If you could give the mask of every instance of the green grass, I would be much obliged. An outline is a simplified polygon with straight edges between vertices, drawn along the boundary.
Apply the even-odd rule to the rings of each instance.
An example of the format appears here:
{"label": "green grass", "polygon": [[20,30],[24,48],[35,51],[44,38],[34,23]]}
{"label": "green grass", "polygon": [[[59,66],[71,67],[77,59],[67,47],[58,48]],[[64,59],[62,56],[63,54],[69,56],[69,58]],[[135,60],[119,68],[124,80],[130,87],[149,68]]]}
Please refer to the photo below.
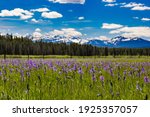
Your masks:
{"label": "green grass", "polygon": [[[44,56],[45,60],[47,58],[54,58],[58,59],[63,58],[76,58],[77,59],[82,58],[80,59],[85,58],[91,58],[89,59],[94,58],[92,59],[97,58],[112,59],[121,58],[136,59],[134,58],[139,59],[150,59],[150,56],[116,56],[115,58],[112,56],[106,56],[108,57],[102,56],[76,56],[62,55],[46,55]],[[9,58],[7,59],[12,58],[26,58],[24,59],[28,58],[28,55],[6,55],[6,58]],[[43,55],[30,55],[29,58],[33,59],[36,58],[34,59],[39,58],[37,59],[42,58],[43,58]],[[4,55],[0,55],[0,58],[3,59],[4,57]]]}
{"label": "green grass", "polygon": [[[43,60],[39,59],[35,59],[31,60],[38,66],[38,68],[34,68],[29,69],[29,65],[27,65],[27,60],[23,57],[25,59],[9,59],[4,62],[1,58],[0,63],[0,71],[3,75],[0,75],[0,99],[3,100],[36,100],[71,100],[122,100],[120,99],[128,100],[139,100],[150,99],[150,83],[144,83],[144,77],[146,76],[150,77],[150,62],[149,58],[145,57],[137,58],[139,57],[129,58],[124,57],[118,58],[111,58],[113,57],[90,59],[92,58],[64,59],[45,59]],[[92,80],[92,73],[89,72],[93,64],[95,70],[94,75],[96,79]],[[74,67],[74,63],[77,65],[77,70],[73,71],[68,71]],[[142,65],[146,71],[138,76],[138,73],[141,72]],[[82,68],[83,74],[78,73],[79,68]],[[100,75],[104,76],[104,82],[100,80]],[[113,77],[110,73],[111,68],[113,69]],[[109,65],[108,70],[105,70],[104,67]],[[63,68],[68,70],[67,73],[63,71]],[[50,61],[53,65],[51,68],[49,65]],[[130,67],[132,66],[136,67],[133,69]],[[57,69],[56,71],[54,70],[55,66]],[[124,75],[124,71],[128,72]],[[128,74],[132,71],[132,75]],[[69,62],[72,65],[68,66]],[[24,72],[21,75],[21,70]],[[60,62],[61,66],[57,63]],[[29,72],[30,76],[27,75]],[[117,66],[118,62],[120,64]],[[88,67],[85,65],[88,64]],[[13,61],[17,61],[16,63]],[[139,86],[139,88],[136,87]]]}

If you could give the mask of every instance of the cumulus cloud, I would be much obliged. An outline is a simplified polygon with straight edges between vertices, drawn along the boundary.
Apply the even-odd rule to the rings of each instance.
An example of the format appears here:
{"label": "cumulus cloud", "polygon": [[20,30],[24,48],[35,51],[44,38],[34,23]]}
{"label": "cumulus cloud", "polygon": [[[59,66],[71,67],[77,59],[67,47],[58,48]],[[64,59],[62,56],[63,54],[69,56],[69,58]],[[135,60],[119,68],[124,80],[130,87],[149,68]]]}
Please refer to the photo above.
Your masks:
{"label": "cumulus cloud", "polygon": [[145,4],[133,2],[131,2],[127,4],[123,4],[121,7],[127,8],[131,8],[131,10],[137,10],[141,11],[146,10],[150,10],[150,7],[146,6],[145,5]]}
{"label": "cumulus cloud", "polygon": [[101,28],[104,29],[115,29],[123,27],[123,25],[111,23],[112,24],[104,23],[103,23]]}
{"label": "cumulus cloud", "polygon": [[150,18],[143,18],[140,20],[145,21],[150,21]]}
{"label": "cumulus cloud", "polygon": [[121,34],[122,36],[129,37],[145,37],[150,38],[150,27],[124,27],[122,28],[110,31],[110,34]]}
{"label": "cumulus cloud", "polygon": [[42,39],[42,35],[43,36],[41,32],[41,29],[38,28],[36,29],[35,30],[32,35],[33,35],[33,40],[38,40]]}
{"label": "cumulus cloud", "polygon": [[85,2],[85,0],[49,0],[50,2],[57,3],[65,4],[69,3],[74,4],[84,4]]}
{"label": "cumulus cloud", "polygon": [[78,17],[79,20],[84,20],[86,18],[82,17]]}
{"label": "cumulus cloud", "polygon": [[69,38],[74,37],[81,37],[82,35],[82,33],[73,28],[63,28],[65,29],[57,30],[56,30],[49,32],[49,35],[53,36],[52,37],[56,36],[60,36]]}
{"label": "cumulus cloud", "polygon": [[99,39],[103,41],[110,41],[112,39],[105,36],[100,36]]}
{"label": "cumulus cloud", "polygon": [[37,9],[33,9],[29,11],[36,12],[46,12],[51,11],[47,8],[39,8]]}
{"label": "cumulus cloud", "polygon": [[6,10],[1,10],[0,15],[0,17],[12,17],[17,16],[15,17],[20,17],[20,19],[24,20],[32,18],[34,14],[31,12],[30,11],[19,8],[15,8],[14,10],[10,10],[4,9]]}
{"label": "cumulus cloud", "polygon": [[101,0],[104,2],[113,3],[111,2],[116,2],[116,0]]}
{"label": "cumulus cloud", "polygon": [[58,18],[62,18],[63,16],[63,15],[55,11],[51,11],[53,12],[43,12],[41,16],[45,18],[53,19]]}
{"label": "cumulus cloud", "polygon": [[75,29],[73,28],[64,28],[60,30],[56,30],[56,29],[47,33],[42,34],[41,31],[42,30],[38,28],[36,29],[35,30],[32,35],[33,35],[33,40],[39,40],[43,38],[50,39],[54,39],[67,40],[71,39],[75,37],[78,38],[82,36],[83,36],[83,34]]}
{"label": "cumulus cloud", "polygon": [[31,18],[31,22],[35,23],[39,23],[39,21],[33,18],[32,20]]}

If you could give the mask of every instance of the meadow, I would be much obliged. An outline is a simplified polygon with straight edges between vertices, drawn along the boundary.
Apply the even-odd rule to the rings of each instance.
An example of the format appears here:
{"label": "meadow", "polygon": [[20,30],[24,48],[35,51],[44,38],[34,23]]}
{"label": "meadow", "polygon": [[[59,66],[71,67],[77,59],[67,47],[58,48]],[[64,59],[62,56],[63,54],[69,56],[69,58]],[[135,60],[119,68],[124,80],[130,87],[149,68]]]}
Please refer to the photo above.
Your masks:
{"label": "meadow", "polygon": [[36,58],[38,59],[15,58],[5,59],[7,60],[0,59],[0,99],[3,100],[150,100],[150,61],[149,57],[137,58],[139,57],[127,58],[124,57],[120,58],[113,58],[109,57],[105,58],[75,58],[77,57],[71,59],[67,58],[59,58],[61,59],[53,58],[44,59]]}

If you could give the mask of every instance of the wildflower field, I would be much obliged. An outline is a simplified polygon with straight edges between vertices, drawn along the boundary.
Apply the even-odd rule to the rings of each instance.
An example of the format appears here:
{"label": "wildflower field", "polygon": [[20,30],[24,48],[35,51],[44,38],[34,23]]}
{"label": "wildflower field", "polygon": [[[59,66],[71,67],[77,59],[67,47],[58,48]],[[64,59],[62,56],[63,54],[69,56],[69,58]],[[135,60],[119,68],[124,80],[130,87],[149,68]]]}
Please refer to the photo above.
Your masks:
{"label": "wildflower field", "polygon": [[0,59],[0,99],[3,100],[64,100],[122,100],[120,99],[127,100],[146,100],[150,99],[150,60],[145,58],[139,59],[115,59],[110,58],[106,59],[43,59],[29,59],[31,60],[23,59],[5,59],[7,60]]}

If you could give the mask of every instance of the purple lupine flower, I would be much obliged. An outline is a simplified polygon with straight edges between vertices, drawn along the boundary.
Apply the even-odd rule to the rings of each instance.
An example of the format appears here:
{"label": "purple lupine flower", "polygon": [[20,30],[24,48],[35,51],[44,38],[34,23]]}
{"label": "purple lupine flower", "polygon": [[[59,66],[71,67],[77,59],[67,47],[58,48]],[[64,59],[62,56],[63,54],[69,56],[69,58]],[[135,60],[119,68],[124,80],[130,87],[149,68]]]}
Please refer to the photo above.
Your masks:
{"label": "purple lupine flower", "polygon": [[144,67],[143,66],[141,70],[143,74],[145,71]]}
{"label": "purple lupine flower", "polygon": [[53,70],[53,71],[57,71],[57,69],[54,65]]}
{"label": "purple lupine flower", "polygon": [[0,76],[2,76],[2,72],[0,72]]}
{"label": "purple lupine flower", "polygon": [[77,70],[77,65],[75,63],[74,66],[72,69],[75,71]]}
{"label": "purple lupine flower", "polygon": [[126,70],[123,72],[124,76],[126,76]]}
{"label": "purple lupine flower", "polygon": [[110,68],[110,73],[112,77],[113,75],[113,70],[114,69]]}
{"label": "purple lupine flower", "polygon": [[83,74],[82,68],[80,67],[78,71],[79,74]]}
{"label": "purple lupine flower", "polygon": [[90,70],[90,73],[95,73],[95,70],[93,66],[92,67]]}
{"label": "purple lupine flower", "polygon": [[86,66],[87,69],[88,67],[88,63],[87,62],[85,66]]}
{"label": "purple lupine flower", "polygon": [[68,67],[72,65],[71,64],[69,61],[67,64]]}
{"label": "purple lupine flower", "polygon": [[145,83],[149,83],[150,81],[150,80],[146,75],[144,78]]}
{"label": "purple lupine flower", "polygon": [[11,74],[13,71],[13,69],[11,68],[9,70]]}
{"label": "purple lupine flower", "polygon": [[104,76],[101,75],[100,78],[100,79],[103,83],[104,79]]}

